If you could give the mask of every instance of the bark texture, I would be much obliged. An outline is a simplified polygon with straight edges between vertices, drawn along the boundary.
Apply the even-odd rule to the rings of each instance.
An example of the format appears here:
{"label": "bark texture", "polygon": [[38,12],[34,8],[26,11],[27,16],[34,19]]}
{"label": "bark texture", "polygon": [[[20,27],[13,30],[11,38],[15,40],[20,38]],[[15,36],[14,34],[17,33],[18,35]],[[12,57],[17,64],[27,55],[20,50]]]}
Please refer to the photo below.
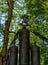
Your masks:
{"label": "bark texture", "polygon": [[2,50],[0,56],[0,65],[5,65],[3,63],[3,59],[7,58],[6,57],[7,49],[8,43],[8,39],[9,29],[12,18],[12,12],[14,3],[13,0],[8,0],[8,19],[5,23],[5,27],[4,34],[4,42]]}

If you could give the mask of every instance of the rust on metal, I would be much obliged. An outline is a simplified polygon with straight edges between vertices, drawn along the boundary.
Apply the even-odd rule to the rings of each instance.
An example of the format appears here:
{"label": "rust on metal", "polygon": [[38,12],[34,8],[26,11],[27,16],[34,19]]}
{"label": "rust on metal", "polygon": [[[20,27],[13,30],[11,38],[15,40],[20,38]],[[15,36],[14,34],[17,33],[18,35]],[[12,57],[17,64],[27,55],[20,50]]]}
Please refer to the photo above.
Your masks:
{"label": "rust on metal", "polygon": [[24,26],[23,29],[20,31],[19,36],[19,42],[20,40],[19,47],[19,65],[29,65],[29,32]]}
{"label": "rust on metal", "polygon": [[34,45],[31,49],[31,65],[40,65],[40,48],[36,45]]}

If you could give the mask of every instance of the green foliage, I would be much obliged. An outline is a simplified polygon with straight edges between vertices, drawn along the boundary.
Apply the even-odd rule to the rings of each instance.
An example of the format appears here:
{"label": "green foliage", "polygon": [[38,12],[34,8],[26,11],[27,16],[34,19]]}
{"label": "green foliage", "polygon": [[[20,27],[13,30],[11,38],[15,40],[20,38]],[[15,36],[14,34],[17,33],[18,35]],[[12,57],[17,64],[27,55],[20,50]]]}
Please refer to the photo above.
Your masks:
{"label": "green foliage", "polygon": [[[16,32],[22,27],[18,24],[22,21],[20,17],[21,16],[25,14],[25,13],[29,15],[29,19],[28,23],[32,26],[26,27],[31,31],[30,34],[30,46],[32,46],[36,40],[37,45],[41,48],[40,49],[41,54],[40,52],[41,58],[41,65],[48,65],[48,42],[45,41],[44,43],[44,40],[40,39],[39,37],[34,35],[32,32],[34,31],[38,32],[44,36],[48,38],[48,0],[17,0],[19,1],[15,0],[14,1],[14,7],[13,12],[13,16],[9,31],[13,31]],[[8,6],[6,0],[2,0],[0,3],[0,18],[1,18],[3,22],[4,23],[0,25],[0,33],[4,34],[3,33],[3,30],[5,26],[5,21],[7,20],[8,12]],[[11,45],[10,44],[13,39],[15,34],[14,33],[10,34],[9,32],[9,44],[7,45]],[[0,50],[2,47],[1,45],[1,47]]]}

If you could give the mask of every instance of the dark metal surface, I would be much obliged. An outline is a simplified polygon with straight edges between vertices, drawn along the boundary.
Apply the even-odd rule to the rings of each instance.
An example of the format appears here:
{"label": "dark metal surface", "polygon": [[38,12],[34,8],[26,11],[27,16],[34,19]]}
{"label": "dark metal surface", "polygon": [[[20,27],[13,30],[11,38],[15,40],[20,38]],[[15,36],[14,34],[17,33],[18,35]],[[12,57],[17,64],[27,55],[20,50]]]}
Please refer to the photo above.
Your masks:
{"label": "dark metal surface", "polygon": [[40,48],[38,46],[34,45],[31,49],[31,63],[32,61],[31,65],[40,65]]}
{"label": "dark metal surface", "polygon": [[29,32],[24,26],[23,29],[20,31],[19,36],[20,43],[19,44],[19,65],[29,65]]}
{"label": "dark metal surface", "polygon": [[7,63],[5,64],[10,65],[17,65],[17,61],[18,53],[18,47],[14,45],[10,47],[7,58]]}

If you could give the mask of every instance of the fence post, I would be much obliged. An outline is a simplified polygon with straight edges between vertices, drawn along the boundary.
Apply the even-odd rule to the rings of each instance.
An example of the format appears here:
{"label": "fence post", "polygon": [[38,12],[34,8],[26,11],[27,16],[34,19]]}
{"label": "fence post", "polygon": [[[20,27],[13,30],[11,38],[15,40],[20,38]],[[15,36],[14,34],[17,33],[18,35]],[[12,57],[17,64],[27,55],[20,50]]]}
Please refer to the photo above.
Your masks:
{"label": "fence post", "polygon": [[20,40],[19,47],[19,65],[29,65],[29,31],[25,28],[27,27],[23,27],[23,28],[19,33],[19,42]]}
{"label": "fence post", "polygon": [[10,46],[9,51],[7,57],[7,63],[5,64],[10,65],[17,65],[17,61],[18,53],[18,48],[19,47],[15,46],[15,44],[14,44]]}
{"label": "fence post", "polygon": [[35,45],[31,47],[31,65],[40,65],[40,48],[36,45]]}

